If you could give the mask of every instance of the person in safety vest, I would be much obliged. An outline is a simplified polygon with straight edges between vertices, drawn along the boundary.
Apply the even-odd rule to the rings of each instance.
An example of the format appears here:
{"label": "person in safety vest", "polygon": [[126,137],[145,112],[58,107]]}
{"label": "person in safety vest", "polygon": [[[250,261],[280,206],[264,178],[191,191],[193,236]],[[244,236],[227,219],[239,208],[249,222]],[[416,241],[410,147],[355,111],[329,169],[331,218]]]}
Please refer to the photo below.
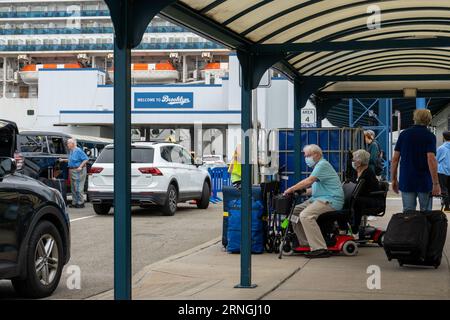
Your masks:
{"label": "person in safety vest", "polygon": [[230,172],[232,185],[240,190],[242,177],[241,172],[241,144],[238,144],[233,154],[233,156],[228,170],[229,174]]}

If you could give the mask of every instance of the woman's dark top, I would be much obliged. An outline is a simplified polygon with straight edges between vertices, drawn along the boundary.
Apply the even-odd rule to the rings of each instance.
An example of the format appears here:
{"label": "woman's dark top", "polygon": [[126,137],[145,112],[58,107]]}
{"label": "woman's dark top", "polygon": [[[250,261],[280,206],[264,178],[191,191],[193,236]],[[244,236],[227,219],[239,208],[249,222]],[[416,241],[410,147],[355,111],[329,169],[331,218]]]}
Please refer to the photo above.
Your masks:
{"label": "woman's dark top", "polygon": [[380,191],[380,187],[378,179],[376,177],[374,172],[368,168],[363,171],[361,175],[357,180],[358,181],[364,178],[364,182],[359,194],[359,196],[364,197],[371,197],[370,193],[373,192]]}

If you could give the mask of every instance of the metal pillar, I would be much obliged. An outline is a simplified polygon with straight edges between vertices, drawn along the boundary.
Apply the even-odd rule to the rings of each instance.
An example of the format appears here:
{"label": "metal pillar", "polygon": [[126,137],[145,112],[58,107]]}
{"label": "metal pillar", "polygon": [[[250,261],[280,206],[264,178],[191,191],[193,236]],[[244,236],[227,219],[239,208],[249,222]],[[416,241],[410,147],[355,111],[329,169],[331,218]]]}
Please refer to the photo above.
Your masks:
{"label": "metal pillar", "polygon": [[417,98],[416,101],[416,109],[425,109],[427,108],[426,103],[426,99],[424,98]]}
{"label": "metal pillar", "polygon": [[115,238],[114,244],[115,262],[114,277],[115,299],[131,299],[131,203],[130,199],[131,189],[131,172],[130,168],[131,158],[130,152],[131,146],[131,75],[130,65],[131,57],[131,50],[128,48],[120,48],[115,40],[114,55],[115,53],[114,64],[114,143],[115,144],[114,153],[114,231]]}
{"label": "metal pillar", "polygon": [[257,143],[257,141],[251,141],[252,134],[250,129],[252,129],[252,90],[257,88],[264,73],[275,63],[279,61],[283,58],[283,54],[269,55],[259,56],[249,52],[238,50],[237,55],[242,69],[241,76],[241,126],[242,132],[241,155],[242,159],[241,204],[241,264],[240,283],[235,288],[253,288],[257,286],[251,283],[251,220],[252,198],[252,167],[250,156],[252,143]]}
{"label": "metal pillar", "polygon": [[252,76],[255,62],[253,56],[248,54],[241,54],[240,58],[242,73],[241,100],[241,125],[242,133],[241,154],[242,160],[241,203],[241,250],[240,254],[241,260],[241,267],[240,284],[235,287],[239,288],[253,288],[256,286],[251,283],[251,221],[252,199],[252,165],[250,162],[251,139],[252,117],[252,84],[253,86]]}
{"label": "metal pillar", "polygon": [[378,118],[379,123],[380,121],[381,128],[378,134],[377,139],[379,141],[381,150],[385,153],[387,161],[388,161],[387,165],[387,169],[386,175],[389,180],[390,171],[389,164],[392,157],[391,154],[391,149],[390,133],[392,129],[392,123],[391,125],[392,115],[392,99],[379,99]]}
{"label": "metal pillar", "polygon": [[354,127],[353,112],[354,111],[353,108],[353,99],[349,99],[348,101],[349,105],[349,127],[352,128]]}
{"label": "metal pillar", "polygon": [[104,0],[109,9],[115,32],[114,43],[114,140],[115,147],[114,154],[114,286],[114,295],[117,300],[131,299],[131,205],[130,201],[131,193],[131,84],[131,49],[138,46],[146,29],[151,20],[160,10],[174,1],[164,0],[154,0],[150,6],[146,0]]}

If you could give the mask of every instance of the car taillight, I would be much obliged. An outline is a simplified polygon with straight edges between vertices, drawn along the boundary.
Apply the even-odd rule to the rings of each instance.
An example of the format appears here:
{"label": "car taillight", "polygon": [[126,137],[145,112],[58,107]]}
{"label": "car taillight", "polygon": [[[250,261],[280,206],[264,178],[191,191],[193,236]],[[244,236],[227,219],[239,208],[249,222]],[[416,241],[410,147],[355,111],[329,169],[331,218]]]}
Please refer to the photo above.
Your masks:
{"label": "car taillight", "polygon": [[90,176],[92,174],[97,174],[103,171],[103,168],[99,167],[91,167],[89,171]]}
{"label": "car taillight", "polygon": [[141,173],[146,174],[150,174],[154,176],[161,176],[163,175],[161,171],[157,168],[153,167],[143,167],[145,168],[140,168],[138,169]]}
{"label": "car taillight", "polygon": [[24,160],[24,158],[21,153],[17,152],[14,153],[14,158],[16,162],[16,166],[17,170],[19,170],[23,168]]}

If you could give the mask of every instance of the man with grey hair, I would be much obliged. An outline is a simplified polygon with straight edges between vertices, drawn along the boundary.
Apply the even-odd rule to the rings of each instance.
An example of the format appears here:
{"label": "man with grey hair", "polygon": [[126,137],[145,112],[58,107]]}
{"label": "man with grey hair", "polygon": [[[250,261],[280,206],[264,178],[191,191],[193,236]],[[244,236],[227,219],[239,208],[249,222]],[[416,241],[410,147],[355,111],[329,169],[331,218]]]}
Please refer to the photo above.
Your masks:
{"label": "man with grey hair", "polygon": [[84,208],[84,188],[86,179],[87,171],[86,166],[89,160],[88,156],[81,149],[77,147],[77,143],[75,139],[68,139],[67,144],[69,151],[69,155],[68,159],[59,159],[63,162],[68,162],[68,167],[71,181],[72,203],[71,207],[76,208]]}
{"label": "man with grey hair", "polygon": [[[427,211],[432,210],[432,200],[429,193],[436,196],[441,194],[441,191],[438,176],[438,163],[436,159],[436,136],[428,130],[427,126],[431,124],[432,116],[430,110],[424,109],[419,109],[414,112],[413,118],[415,125],[401,132],[398,138],[393,156],[391,173],[392,179],[392,187],[395,193],[401,192],[404,212],[416,210],[417,202],[417,198],[419,201],[420,211]],[[400,180],[397,179],[398,164],[400,163]]]}
{"label": "man with grey hair", "polygon": [[296,191],[306,189],[308,195],[312,195],[309,199],[295,207],[293,217],[293,227],[301,246],[310,246],[310,252],[306,255],[310,258],[321,258],[330,256],[325,240],[317,223],[318,217],[324,213],[337,210],[341,210],[344,204],[344,194],[339,177],[330,163],[323,158],[322,151],[320,147],[316,145],[308,145],[303,148],[306,165],[314,169],[309,177],[299,182],[285,191],[285,195]]}

